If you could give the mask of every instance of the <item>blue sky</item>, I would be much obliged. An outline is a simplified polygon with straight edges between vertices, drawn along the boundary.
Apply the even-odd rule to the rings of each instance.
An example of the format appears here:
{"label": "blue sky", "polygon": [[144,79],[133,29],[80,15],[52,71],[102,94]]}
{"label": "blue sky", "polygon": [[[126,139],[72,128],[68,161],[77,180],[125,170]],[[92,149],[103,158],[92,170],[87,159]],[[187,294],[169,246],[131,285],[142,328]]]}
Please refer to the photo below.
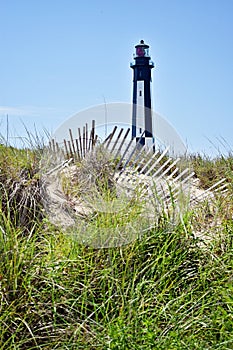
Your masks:
{"label": "blue sky", "polygon": [[132,102],[132,71],[129,66],[134,50],[134,46],[143,38],[150,46],[151,56],[157,67],[153,71],[152,96],[154,109],[173,125],[191,151],[210,153],[214,150],[211,142],[217,147],[221,146],[219,139],[225,139],[233,149],[232,133],[233,127],[233,0],[148,0],[144,2],[137,0],[99,1],[59,0],[0,0],[0,39],[1,43],[0,70],[0,120],[1,134],[5,131],[7,114],[11,133],[23,134],[22,121],[30,129],[34,123],[38,129],[43,128],[53,131],[70,116],[83,109],[106,102]]}

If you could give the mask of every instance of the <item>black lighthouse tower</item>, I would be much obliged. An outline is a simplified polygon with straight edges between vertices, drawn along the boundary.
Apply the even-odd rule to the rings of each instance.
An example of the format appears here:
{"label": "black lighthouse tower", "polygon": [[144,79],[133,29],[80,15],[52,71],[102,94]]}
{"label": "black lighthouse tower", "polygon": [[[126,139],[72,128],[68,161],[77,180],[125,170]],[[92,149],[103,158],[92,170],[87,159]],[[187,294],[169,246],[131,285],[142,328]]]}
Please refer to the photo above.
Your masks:
{"label": "black lighthouse tower", "polygon": [[[144,145],[146,143],[146,139],[152,139],[153,137],[152,123],[151,102],[151,71],[154,66],[149,53],[149,46],[145,44],[142,39],[139,44],[135,46],[136,51],[134,57],[135,62],[131,63],[130,65],[133,70],[133,101],[132,124],[132,139],[136,138],[137,142],[140,138],[140,143]],[[143,137],[140,137],[143,133]]]}

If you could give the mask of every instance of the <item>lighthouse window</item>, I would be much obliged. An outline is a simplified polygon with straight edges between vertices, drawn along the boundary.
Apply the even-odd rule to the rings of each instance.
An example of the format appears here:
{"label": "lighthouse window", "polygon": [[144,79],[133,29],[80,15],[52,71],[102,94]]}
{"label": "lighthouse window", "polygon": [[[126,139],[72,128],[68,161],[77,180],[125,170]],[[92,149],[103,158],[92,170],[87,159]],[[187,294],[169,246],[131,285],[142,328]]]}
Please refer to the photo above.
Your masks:
{"label": "lighthouse window", "polygon": [[139,94],[139,96],[142,96],[142,91],[140,89]]}
{"label": "lighthouse window", "polygon": [[137,47],[136,50],[136,55],[140,57],[143,57],[145,54],[145,49],[142,47]]}

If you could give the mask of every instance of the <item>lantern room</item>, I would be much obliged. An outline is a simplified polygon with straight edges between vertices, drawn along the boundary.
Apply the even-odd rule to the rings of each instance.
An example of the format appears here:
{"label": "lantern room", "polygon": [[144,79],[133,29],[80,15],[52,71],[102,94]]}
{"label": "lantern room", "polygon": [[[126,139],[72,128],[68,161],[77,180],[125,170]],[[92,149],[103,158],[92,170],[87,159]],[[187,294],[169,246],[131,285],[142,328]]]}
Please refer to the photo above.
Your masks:
{"label": "lantern room", "polygon": [[135,57],[150,57],[149,54],[149,46],[144,43],[144,40],[142,40],[141,39],[140,44],[139,44],[135,46],[136,50]]}

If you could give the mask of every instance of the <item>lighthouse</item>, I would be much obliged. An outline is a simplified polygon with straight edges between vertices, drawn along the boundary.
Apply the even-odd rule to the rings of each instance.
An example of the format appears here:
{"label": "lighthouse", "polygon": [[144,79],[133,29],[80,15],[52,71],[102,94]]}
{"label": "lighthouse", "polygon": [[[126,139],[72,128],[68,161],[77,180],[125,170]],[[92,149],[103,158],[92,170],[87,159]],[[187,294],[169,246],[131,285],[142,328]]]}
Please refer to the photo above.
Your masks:
{"label": "lighthouse", "polygon": [[151,71],[154,66],[149,53],[149,47],[142,39],[139,44],[135,46],[134,62],[129,65],[133,70],[133,100],[132,123],[132,139],[140,140],[140,143],[143,145],[147,144],[147,140],[153,140],[152,114],[151,109]]}

